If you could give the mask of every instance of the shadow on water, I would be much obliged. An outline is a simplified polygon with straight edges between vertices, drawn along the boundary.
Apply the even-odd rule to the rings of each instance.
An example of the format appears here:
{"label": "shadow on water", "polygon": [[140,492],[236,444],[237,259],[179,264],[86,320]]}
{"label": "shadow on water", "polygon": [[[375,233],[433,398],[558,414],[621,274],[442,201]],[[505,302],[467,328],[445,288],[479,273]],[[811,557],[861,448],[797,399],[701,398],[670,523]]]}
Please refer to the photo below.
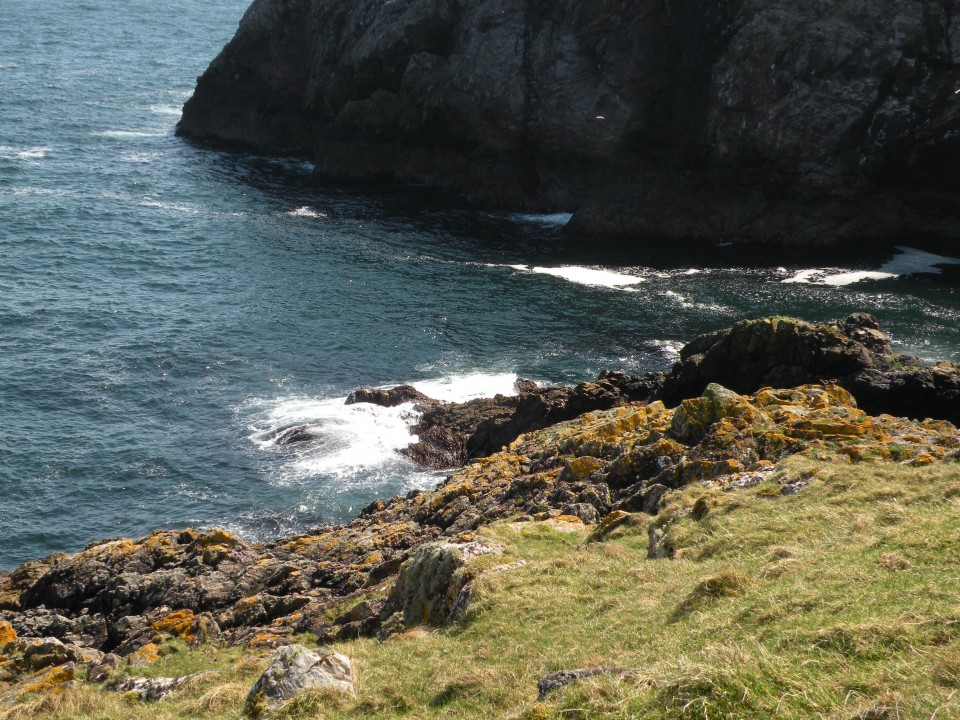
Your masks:
{"label": "shadow on water", "polygon": [[[416,185],[369,181],[322,181],[312,178],[312,164],[307,158],[271,156],[244,151],[240,148],[215,146],[184,140],[205,180],[235,188],[238,183],[261,196],[263,202],[288,206],[296,202],[325,222],[366,224],[369,231],[383,233],[390,242],[408,246],[411,251],[467,261],[617,267],[644,267],[655,270],[742,268],[804,268],[813,266],[842,267],[854,270],[880,267],[899,253],[895,246],[881,244],[836,246],[797,247],[763,244],[685,242],[655,237],[619,238],[580,238],[564,232],[564,214],[538,216],[518,212],[485,210],[449,193]],[[926,275],[933,281],[949,285],[960,282],[960,266],[945,265],[942,273]],[[901,245],[922,247],[922,242],[905,239]]]}

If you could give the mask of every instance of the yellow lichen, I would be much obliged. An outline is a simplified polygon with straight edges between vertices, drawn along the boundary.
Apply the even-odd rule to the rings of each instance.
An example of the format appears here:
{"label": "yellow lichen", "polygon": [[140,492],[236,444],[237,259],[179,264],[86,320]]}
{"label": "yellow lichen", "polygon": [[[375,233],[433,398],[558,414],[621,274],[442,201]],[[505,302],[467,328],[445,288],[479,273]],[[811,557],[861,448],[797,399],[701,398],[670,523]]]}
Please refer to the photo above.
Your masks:
{"label": "yellow lichen", "polygon": [[180,638],[190,644],[194,642],[196,638],[193,631],[196,617],[192,611],[184,609],[173,612],[160,619],[152,624],[152,629],[157,632],[164,632]]}
{"label": "yellow lichen", "polygon": [[129,656],[128,660],[133,667],[145,667],[158,661],[161,657],[158,645],[150,643],[137,650]]}
{"label": "yellow lichen", "polygon": [[8,621],[0,621],[0,645],[16,640],[17,636],[16,632]]}

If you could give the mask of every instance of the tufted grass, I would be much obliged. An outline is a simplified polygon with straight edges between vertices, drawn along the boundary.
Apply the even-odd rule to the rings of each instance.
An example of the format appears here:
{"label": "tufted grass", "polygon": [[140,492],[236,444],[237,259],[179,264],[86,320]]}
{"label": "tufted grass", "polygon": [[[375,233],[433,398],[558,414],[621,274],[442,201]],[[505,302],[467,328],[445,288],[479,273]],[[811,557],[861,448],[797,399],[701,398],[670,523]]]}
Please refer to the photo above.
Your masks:
{"label": "tufted grass", "polygon": [[[308,694],[276,716],[287,718],[512,718],[519,720],[648,718],[652,720],[762,718],[859,720],[960,718],[960,463],[908,468],[897,465],[827,465],[795,460],[777,469],[779,482],[805,477],[810,484],[793,496],[777,495],[769,484],[750,490],[721,492],[698,486],[675,492],[661,516],[674,558],[647,560],[647,522],[626,522],[598,542],[588,542],[588,532],[562,532],[544,524],[497,524],[482,531],[506,547],[506,557],[480,559],[487,567],[523,558],[528,565],[481,575],[465,621],[443,630],[415,629],[384,643],[364,639],[335,646],[352,657],[358,678],[356,698]],[[146,707],[89,686],[0,709],[0,720],[43,717],[77,720],[144,718],[240,718],[246,691],[269,661],[268,657],[234,649],[205,648],[174,653],[142,673],[156,676],[215,669],[176,696]],[[537,680],[547,671],[604,666],[631,669],[628,674],[588,678],[537,701]]]}

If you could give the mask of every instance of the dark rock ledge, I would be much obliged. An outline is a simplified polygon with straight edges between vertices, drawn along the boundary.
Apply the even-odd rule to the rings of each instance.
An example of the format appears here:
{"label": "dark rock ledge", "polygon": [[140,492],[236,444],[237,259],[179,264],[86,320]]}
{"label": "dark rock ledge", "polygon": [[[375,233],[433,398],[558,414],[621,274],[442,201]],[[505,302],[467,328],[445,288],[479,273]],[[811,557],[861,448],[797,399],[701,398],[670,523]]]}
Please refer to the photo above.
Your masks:
{"label": "dark rock ledge", "polygon": [[[747,321],[690,342],[672,372],[634,384],[615,373],[587,386],[645,389],[653,393],[647,402],[620,397],[615,404],[515,437],[506,448],[462,466],[434,490],[372,503],[348,524],[317,529],[269,543],[250,543],[223,530],[162,530],[141,538],[97,541],[74,555],[57,553],[0,575],[0,683],[67,683],[78,665],[88,665],[88,678],[107,679],[122,661],[141,666],[157,659],[167,637],[190,643],[223,642],[259,647],[287,645],[295,633],[311,632],[330,640],[389,633],[421,620],[442,624],[461,615],[470,594],[469,558],[498,552],[475,533],[492,520],[547,520],[568,525],[596,524],[595,538],[658,512],[666,493],[695,481],[730,489],[775,481],[774,464],[796,454],[833,462],[893,462],[915,466],[954,461],[960,456],[960,431],[944,419],[909,420],[870,412],[957,418],[960,367],[948,364],[930,366],[890,353],[888,341],[869,315],[856,315],[841,323],[816,325],[786,318]],[[651,557],[670,557],[669,535],[657,520],[649,522]],[[504,439],[518,432],[519,400],[510,414],[493,418]],[[567,389],[562,408],[597,393]],[[539,396],[526,385],[519,398]],[[782,492],[796,492],[798,484],[782,487]]]}
{"label": "dark rock ledge", "polygon": [[861,408],[872,414],[885,413],[902,417],[944,419],[960,425],[960,369],[949,362],[928,366],[919,359],[893,353],[888,336],[881,331],[875,318],[867,313],[855,313],[840,323],[816,324],[778,317],[742,322],[729,328],[699,337],[682,348],[679,362],[667,373],[652,373],[636,378],[617,371],[604,371],[596,380],[571,387],[557,386],[539,387],[531,381],[518,380],[516,396],[499,396],[460,403],[446,403],[428,398],[408,385],[388,390],[362,388],[349,396],[347,403],[366,402],[389,406],[411,401],[422,414],[413,431],[420,439],[403,452],[420,464],[446,469],[498,451],[524,433],[538,430],[592,411],[659,399],[669,406],[702,393],[709,383],[718,383],[739,393],[751,393],[765,386],[790,387],[808,383],[832,382],[851,392]]}
{"label": "dark rock ledge", "polygon": [[536,1],[463,0],[254,0],[234,36],[200,78],[177,129],[182,136],[313,158],[318,178],[416,182],[459,192],[488,206],[575,211],[568,231],[577,236],[619,236],[635,243],[654,238],[849,245],[912,238],[955,250],[960,232],[960,96],[960,8],[948,0],[799,3],[789,0],[678,0]]}

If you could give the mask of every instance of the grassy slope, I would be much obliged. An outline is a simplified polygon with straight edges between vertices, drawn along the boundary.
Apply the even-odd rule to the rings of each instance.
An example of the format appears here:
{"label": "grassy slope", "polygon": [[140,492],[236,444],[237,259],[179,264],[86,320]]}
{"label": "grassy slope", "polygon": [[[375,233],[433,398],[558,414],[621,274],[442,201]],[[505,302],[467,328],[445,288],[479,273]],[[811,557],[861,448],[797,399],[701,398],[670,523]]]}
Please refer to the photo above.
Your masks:
{"label": "grassy slope", "polygon": [[[795,459],[780,472],[814,476],[809,486],[793,496],[768,496],[769,486],[720,494],[693,487],[675,495],[664,516],[674,519],[669,534],[677,556],[671,560],[647,560],[646,518],[621,526],[601,542],[588,543],[586,533],[564,533],[542,524],[498,524],[482,531],[507,547],[507,558],[480,559],[489,565],[525,558],[527,566],[481,575],[466,622],[441,631],[415,630],[382,644],[366,639],[336,646],[353,658],[358,676],[358,696],[308,695],[275,716],[290,718],[757,718],[960,718],[960,463],[939,464],[917,469],[893,465],[818,465]],[[88,686],[24,703],[1,713],[0,718],[237,718],[246,692],[268,660],[239,649],[204,648],[169,655],[142,674],[174,675],[201,669],[216,670],[164,702],[146,706]],[[636,668],[633,676],[585,680],[536,703],[536,682],[543,673],[594,665]],[[702,495],[710,511],[694,521],[689,510]]]}

